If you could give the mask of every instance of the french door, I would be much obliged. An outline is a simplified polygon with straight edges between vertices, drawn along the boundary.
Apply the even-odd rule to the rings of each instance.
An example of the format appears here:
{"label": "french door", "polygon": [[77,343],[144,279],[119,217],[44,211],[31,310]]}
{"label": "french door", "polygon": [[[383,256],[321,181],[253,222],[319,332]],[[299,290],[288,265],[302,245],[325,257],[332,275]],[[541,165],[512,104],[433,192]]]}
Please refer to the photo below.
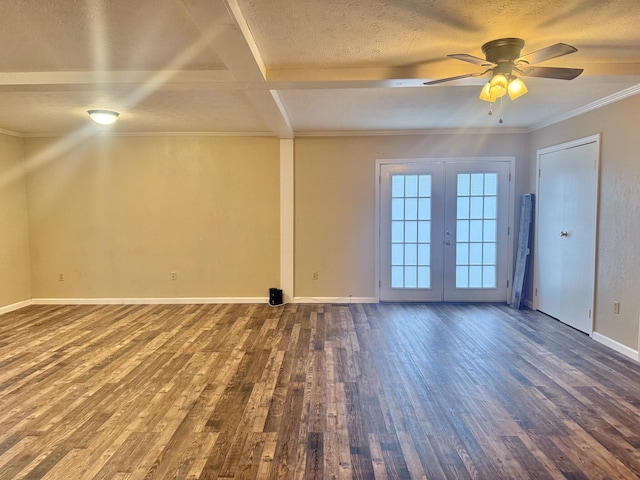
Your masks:
{"label": "french door", "polygon": [[506,301],[508,288],[509,250],[508,246],[509,224],[509,161],[424,161],[423,162],[380,164],[380,301]]}

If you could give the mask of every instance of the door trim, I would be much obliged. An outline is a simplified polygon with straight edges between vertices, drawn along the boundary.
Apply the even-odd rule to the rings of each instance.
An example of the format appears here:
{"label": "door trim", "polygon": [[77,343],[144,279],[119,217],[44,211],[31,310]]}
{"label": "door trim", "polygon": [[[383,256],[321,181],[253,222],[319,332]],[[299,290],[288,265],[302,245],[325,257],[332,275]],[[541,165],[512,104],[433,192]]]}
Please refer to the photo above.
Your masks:
{"label": "door trim", "polygon": [[539,276],[539,260],[538,244],[539,224],[538,226],[539,216],[537,213],[539,210],[540,164],[542,155],[572,148],[596,142],[598,153],[595,160],[595,203],[593,228],[594,250],[594,254],[591,267],[593,278],[593,289],[591,293],[591,300],[590,304],[591,312],[591,338],[595,331],[595,298],[596,272],[598,245],[598,239],[597,235],[598,229],[599,193],[601,145],[600,142],[601,137],[600,133],[590,136],[539,149],[537,150],[536,161],[536,193],[534,259],[533,284],[533,309],[538,311],[538,295],[537,295]]}
{"label": "door trim", "polygon": [[421,158],[377,159],[375,165],[375,175],[374,179],[375,185],[375,293],[376,303],[380,303],[380,284],[381,278],[380,247],[381,226],[380,222],[381,204],[380,206],[381,172],[382,165],[395,164],[450,163],[476,163],[501,161],[509,163],[509,175],[511,180],[509,184],[508,215],[509,240],[507,244],[507,276],[509,280],[507,290],[507,299],[511,297],[515,245],[513,240],[517,238],[514,231],[515,199],[515,156],[484,156],[482,157],[447,157],[437,158],[427,157]]}

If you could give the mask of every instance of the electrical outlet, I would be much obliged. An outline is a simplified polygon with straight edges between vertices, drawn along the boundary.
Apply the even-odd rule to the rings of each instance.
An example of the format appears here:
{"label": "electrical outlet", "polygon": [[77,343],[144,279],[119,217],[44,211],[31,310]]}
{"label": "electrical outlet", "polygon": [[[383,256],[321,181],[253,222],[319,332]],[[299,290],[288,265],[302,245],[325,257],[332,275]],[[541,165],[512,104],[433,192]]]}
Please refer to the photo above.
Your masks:
{"label": "electrical outlet", "polygon": [[314,271],[313,273],[312,271],[312,280],[318,280],[318,271]]}
{"label": "electrical outlet", "polygon": [[60,282],[64,281],[64,273],[59,273],[58,276],[58,281],[60,281]]}
{"label": "electrical outlet", "polygon": [[615,314],[619,314],[620,312],[620,305],[619,301],[614,301],[613,304],[613,313]]}
{"label": "electrical outlet", "polygon": [[177,272],[171,272],[171,280],[174,281],[178,279]]}

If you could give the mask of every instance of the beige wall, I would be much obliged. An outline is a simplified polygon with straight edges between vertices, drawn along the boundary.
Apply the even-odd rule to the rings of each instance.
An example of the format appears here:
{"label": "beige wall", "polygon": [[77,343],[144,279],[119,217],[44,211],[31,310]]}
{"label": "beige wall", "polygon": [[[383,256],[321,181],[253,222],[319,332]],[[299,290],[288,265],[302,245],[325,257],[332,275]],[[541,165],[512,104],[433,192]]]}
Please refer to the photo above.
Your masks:
{"label": "beige wall", "polygon": [[[535,169],[536,150],[594,134],[601,133],[600,181],[596,264],[595,331],[637,351],[640,308],[640,224],[639,220],[640,194],[640,137],[636,120],[640,117],[640,94],[538,131],[532,133],[532,173]],[[620,314],[613,314],[613,301],[620,301]],[[531,175],[533,188],[536,176]]]}
{"label": "beige wall", "polygon": [[[77,139],[18,138],[0,135],[0,220],[4,226],[0,240],[0,308],[31,298],[105,298],[265,297],[268,288],[279,284],[279,141],[273,138],[166,137],[133,137]],[[536,150],[597,133],[602,133],[595,325],[596,331],[633,349],[638,349],[640,264],[638,206],[640,202],[640,141],[634,121],[640,112],[640,94],[530,134],[377,136],[316,138],[300,138],[295,141],[295,297],[375,297],[375,161],[381,159],[487,156],[516,156],[516,196],[535,190]],[[613,300],[620,301],[620,315],[613,314]],[[170,281],[171,271],[178,272],[178,281]],[[24,179],[24,165],[29,166],[28,181]]]}
{"label": "beige wall", "polygon": [[[516,197],[529,189],[528,139],[526,134],[500,134],[486,135],[464,134],[435,134],[431,135],[309,138],[296,139],[295,147],[295,297],[376,297],[375,274],[375,165],[377,159],[509,156],[516,157]],[[313,280],[311,274],[318,271],[318,280]]]}
{"label": "beige wall", "polygon": [[[28,179],[33,298],[164,298],[205,297],[267,297],[268,288],[279,283],[279,142],[272,138],[164,137],[100,137],[87,139],[25,139],[25,155],[30,168]],[[178,280],[170,280],[170,272],[177,272]]]}
{"label": "beige wall", "polygon": [[0,134],[0,284],[0,308],[30,299],[31,295],[30,290],[28,237],[27,232],[28,219],[25,182],[25,169],[23,159],[23,139]]}

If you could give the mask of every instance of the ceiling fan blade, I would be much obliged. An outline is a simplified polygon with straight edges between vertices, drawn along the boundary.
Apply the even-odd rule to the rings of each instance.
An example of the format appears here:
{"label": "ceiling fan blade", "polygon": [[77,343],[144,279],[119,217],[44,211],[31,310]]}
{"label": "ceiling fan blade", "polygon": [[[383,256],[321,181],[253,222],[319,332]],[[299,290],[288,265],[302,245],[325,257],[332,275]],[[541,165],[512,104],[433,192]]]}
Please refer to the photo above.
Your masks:
{"label": "ceiling fan blade", "polygon": [[534,66],[528,66],[521,69],[522,76],[536,77],[556,79],[571,80],[580,75],[584,69],[574,68],[546,67]]}
{"label": "ceiling fan blade", "polygon": [[514,61],[516,65],[521,62],[530,64],[535,64],[561,56],[573,53],[577,51],[576,47],[562,43],[557,43],[557,44],[535,51],[520,57]]}
{"label": "ceiling fan blade", "polygon": [[451,54],[446,56],[481,66],[486,67],[494,67],[497,65],[484,59],[467,54]]}
{"label": "ceiling fan blade", "polygon": [[425,82],[424,85],[431,86],[429,85],[434,85],[442,83],[461,79],[466,78],[482,76],[490,70],[486,70],[485,72],[479,73],[474,73],[456,76],[432,81],[428,82]]}

